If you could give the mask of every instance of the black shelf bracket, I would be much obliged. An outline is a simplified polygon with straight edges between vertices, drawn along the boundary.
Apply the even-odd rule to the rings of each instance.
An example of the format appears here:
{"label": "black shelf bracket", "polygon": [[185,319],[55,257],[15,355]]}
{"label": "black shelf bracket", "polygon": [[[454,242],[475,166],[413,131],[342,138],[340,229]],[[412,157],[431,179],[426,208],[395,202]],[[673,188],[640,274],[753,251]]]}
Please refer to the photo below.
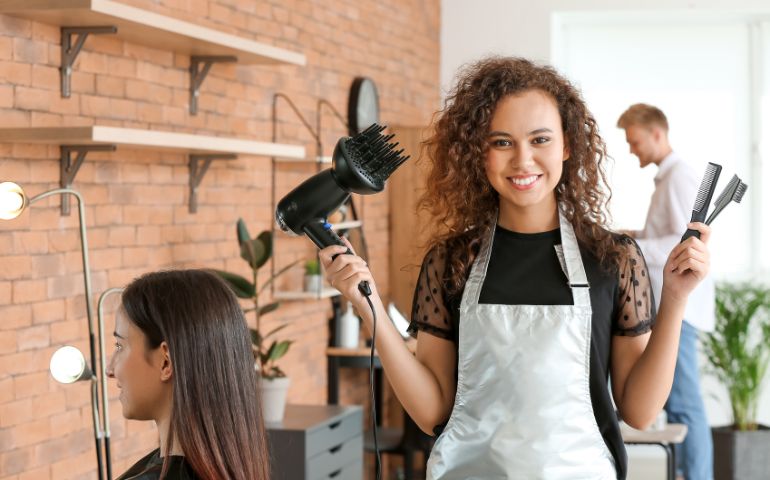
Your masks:
{"label": "black shelf bracket", "polygon": [[[69,98],[71,94],[71,77],[74,63],[83,46],[89,34],[113,34],[117,33],[117,27],[113,26],[104,26],[102,27],[62,27],[61,30],[61,94],[63,98]],[[73,44],[73,35],[76,36]]]}
{"label": "black shelf bracket", "polygon": [[190,115],[196,115],[198,108],[198,99],[201,86],[214,63],[228,63],[237,62],[237,57],[233,56],[191,56],[190,71]]}
{"label": "black shelf bracket", "polygon": [[201,182],[213,160],[233,160],[237,158],[237,154],[189,154],[189,167],[190,171],[189,184],[189,213],[197,213],[197,192]]}
{"label": "black shelf bracket", "polygon": [[[60,186],[63,188],[70,188],[87,154],[92,151],[116,151],[116,145],[62,145],[60,148]],[[61,198],[61,214],[65,216],[70,215],[70,196],[64,194]],[[78,156],[73,159],[73,152]]]}

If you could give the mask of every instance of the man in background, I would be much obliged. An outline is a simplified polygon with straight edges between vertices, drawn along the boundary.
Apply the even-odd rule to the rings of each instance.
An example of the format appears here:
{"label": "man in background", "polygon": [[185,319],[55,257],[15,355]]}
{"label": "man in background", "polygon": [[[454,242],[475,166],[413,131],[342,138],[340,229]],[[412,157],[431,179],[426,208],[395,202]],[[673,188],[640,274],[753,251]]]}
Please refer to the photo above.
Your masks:
{"label": "man in background", "polygon": [[[628,233],[636,239],[646,259],[657,308],[660,300],[663,277],[663,267],[672,248],[680,241],[690,217],[700,182],[698,174],[673,151],[669,143],[667,118],[659,108],[645,104],[634,104],[619,117],[617,127],[624,129],[631,153],[639,159],[640,169],[654,163],[658,169],[655,179],[655,186],[644,227],[641,231]],[[711,480],[713,476],[713,451],[711,433],[701,392],[697,350],[699,331],[712,331],[715,323],[715,298],[713,278],[707,277],[690,295],[683,322],[672,390],[665,407],[669,422],[686,424],[689,432],[679,449],[677,459],[686,480]]]}

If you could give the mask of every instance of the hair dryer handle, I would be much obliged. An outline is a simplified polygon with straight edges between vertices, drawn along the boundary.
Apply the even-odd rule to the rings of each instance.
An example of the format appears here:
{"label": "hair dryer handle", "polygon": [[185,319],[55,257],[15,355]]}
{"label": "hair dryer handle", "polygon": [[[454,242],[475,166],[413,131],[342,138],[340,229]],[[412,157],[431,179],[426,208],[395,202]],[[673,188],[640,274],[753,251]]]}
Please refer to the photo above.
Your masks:
{"label": "hair dryer handle", "polygon": [[[334,245],[347,246],[342,240],[331,228],[331,224],[324,221],[318,221],[309,223],[303,227],[303,231],[319,249]],[[371,289],[367,281],[361,281],[358,286],[360,292],[367,297],[371,295]],[[349,248],[345,254],[353,254]],[[335,259],[339,254],[335,254],[331,259]]]}

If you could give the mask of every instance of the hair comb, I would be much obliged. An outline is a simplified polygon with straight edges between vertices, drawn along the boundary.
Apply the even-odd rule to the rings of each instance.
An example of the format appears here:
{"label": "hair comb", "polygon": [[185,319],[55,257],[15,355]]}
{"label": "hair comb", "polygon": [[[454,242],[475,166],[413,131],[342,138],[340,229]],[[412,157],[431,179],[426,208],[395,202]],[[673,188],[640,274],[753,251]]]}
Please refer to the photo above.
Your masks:
{"label": "hair comb", "polygon": [[748,185],[742,182],[738,176],[734,175],[720,194],[714,204],[714,209],[705,222],[709,226],[723,209],[732,202],[740,203],[748,187]]}
{"label": "hair comb", "polygon": [[[721,165],[710,162],[708,164],[698,191],[692,213],[691,222],[705,222],[707,211],[717,183],[720,174],[722,169]],[[681,241],[693,236],[700,238],[700,232],[689,228],[684,234]]]}

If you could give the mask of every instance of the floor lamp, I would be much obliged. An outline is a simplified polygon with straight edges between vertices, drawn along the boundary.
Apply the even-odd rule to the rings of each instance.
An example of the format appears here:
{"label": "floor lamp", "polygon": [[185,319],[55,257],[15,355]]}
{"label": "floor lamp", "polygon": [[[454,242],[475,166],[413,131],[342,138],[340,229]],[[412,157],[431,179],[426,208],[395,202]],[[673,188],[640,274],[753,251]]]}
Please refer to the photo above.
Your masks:
{"label": "floor lamp", "polygon": [[[92,292],[87,239],[84,202],[80,193],[70,188],[59,188],[45,192],[30,198],[19,185],[12,182],[1,182],[0,187],[0,220],[9,220],[18,217],[29,205],[53,195],[72,195],[77,199],[79,218],[81,252],[84,275],[85,297],[89,333],[90,365],[86,363],[82,353],[74,347],[65,346],[55,352],[51,360],[51,374],[60,383],[71,383],[81,380],[91,381],[91,402],[93,418],[93,427],[98,469],[98,479],[104,480],[106,467],[106,478],[111,479],[110,453],[106,390],[104,383],[104,353],[102,332],[100,327],[100,351],[102,359],[102,367],[99,380],[96,373],[95,339],[93,329],[93,311],[91,303]],[[99,399],[98,384],[100,379],[102,384],[102,404],[104,428],[100,423],[99,414]],[[107,462],[102,461],[106,457]]]}

